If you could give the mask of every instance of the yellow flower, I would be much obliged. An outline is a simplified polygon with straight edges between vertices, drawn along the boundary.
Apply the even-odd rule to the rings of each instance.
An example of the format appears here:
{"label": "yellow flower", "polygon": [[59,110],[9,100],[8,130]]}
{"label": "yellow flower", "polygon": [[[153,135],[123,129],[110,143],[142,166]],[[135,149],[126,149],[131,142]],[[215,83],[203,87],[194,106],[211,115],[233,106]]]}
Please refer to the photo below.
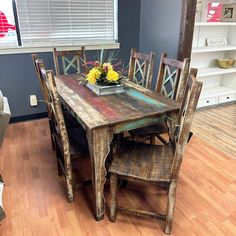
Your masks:
{"label": "yellow flower", "polygon": [[108,71],[107,76],[108,77],[106,77],[108,81],[117,81],[119,78],[119,74],[113,70],[109,70],[111,71]]}
{"label": "yellow flower", "polygon": [[109,63],[103,63],[103,69],[104,71],[107,67],[107,71],[113,70],[113,66]]}
{"label": "yellow flower", "polygon": [[90,70],[89,73],[90,75],[90,73],[95,76],[96,79],[100,77],[101,73],[101,71],[100,71],[96,68],[94,68]]}
{"label": "yellow flower", "polygon": [[96,79],[98,79],[100,77],[101,73],[97,68],[92,68],[94,69],[91,69],[87,75],[87,79],[90,84],[94,84],[96,83]]}
{"label": "yellow flower", "polygon": [[95,84],[96,82],[96,78],[93,76],[95,75],[89,74],[87,76],[87,81],[91,84]]}

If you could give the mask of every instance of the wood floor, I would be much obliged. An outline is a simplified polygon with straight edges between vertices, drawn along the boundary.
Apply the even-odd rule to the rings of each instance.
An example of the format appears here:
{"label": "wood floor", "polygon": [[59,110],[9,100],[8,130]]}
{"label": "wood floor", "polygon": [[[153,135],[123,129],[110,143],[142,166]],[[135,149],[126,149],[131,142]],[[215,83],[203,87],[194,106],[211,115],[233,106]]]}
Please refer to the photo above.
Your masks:
{"label": "wood floor", "polygon": [[232,104],[230,105],[222,106],[205,110],[198,111],[195,116],[194,122],[192,128],[193,133],[201,138],[210,143],[219,149],[230,155],[236,159],[236,104]]}
{"label": "wood floor", "polygon": [[[163,235],[163,223],[154,219],[146,219],[118,213],[117,223],[110,223],[106,216],[104,221],[96,222],[92,214],[91,187],[87,187],[82,190],[76,192],[74,203],[69,204],[66,199],[64,181],[57,176],[57,172],[54,153],[51,149],[47,119],[40,120],[10,125],[7,136],[0,152],[0,171],[6,183],[3,197],[4,205],[7,216],[0,224],[0,235],[5,236],[9,235],[14,236],[24,235],[43,236],[65,235],[94,236],[124,236],[142,236]],[[199,138],[194,136],[188,145],[180,174],[174,218],[172,236],[207,235],[205,236],[236,235],[236,160],[229,157],[224,153]],[[119,195],[120,205],[126,206],[141,207],[148,209],[163,211],[166,203],[163,192],[152,186],[128,185],[126,189],[121,189]],[[107,185],[106,198],[110,198]]]}

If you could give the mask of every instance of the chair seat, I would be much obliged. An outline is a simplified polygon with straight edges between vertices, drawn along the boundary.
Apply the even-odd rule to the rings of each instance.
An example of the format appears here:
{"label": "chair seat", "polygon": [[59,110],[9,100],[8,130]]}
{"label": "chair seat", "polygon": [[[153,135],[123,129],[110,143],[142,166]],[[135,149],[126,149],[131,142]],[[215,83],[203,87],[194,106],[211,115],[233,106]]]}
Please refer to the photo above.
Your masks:
{"label": "chair seat", "polygon": [[161,146],[146,144],[138,142],[126,141],[120,145],[121,147],[117,154],[114,155],[113,160],[109,172],[117,175],[135,178],[138,180],[158,182],[164,181],[169,182],[171,173],[171,168],[174,155],[174,152],[172,147],[168,145],[163,145]]}
{"label": "chair seat", "polygon": [[[75,159],[78,157],[88,156],[86,155],[88,152],[88,144],[85,131],[82,127],[78,127],[76,128],[72,128],[67,130],[69,140],[70,148],[71,159]],[[56,141],[62,153],[63,150],[60,136],[58,135],[60,134],[54,134],[55,138]]]}
{"label": "chair seat", "polygon": [[162,123],[158,123],[158,124],[145,127],[129,131],[132,136],[140,136],[144,137],[146,136],[150,136],[166,133],[168,133],[168,128],[165,122],[160,122]]}

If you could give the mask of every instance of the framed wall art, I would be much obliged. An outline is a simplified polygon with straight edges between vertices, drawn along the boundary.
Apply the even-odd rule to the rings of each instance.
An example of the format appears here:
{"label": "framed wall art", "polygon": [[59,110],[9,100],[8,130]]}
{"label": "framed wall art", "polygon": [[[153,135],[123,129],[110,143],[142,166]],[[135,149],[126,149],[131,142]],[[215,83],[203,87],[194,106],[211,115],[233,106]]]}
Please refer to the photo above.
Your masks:
{"label": "framed wall art", "polygon": [[236,20],[236,4],[223,4],[222,7],[222,12],[221,21],[226,22],[235,22]]}

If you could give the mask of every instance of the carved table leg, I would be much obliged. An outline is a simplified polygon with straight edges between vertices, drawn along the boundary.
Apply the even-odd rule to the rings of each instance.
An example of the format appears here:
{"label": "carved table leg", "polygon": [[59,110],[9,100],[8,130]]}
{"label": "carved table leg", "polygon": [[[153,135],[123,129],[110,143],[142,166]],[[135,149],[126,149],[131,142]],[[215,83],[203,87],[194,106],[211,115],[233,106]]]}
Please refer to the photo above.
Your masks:
{"label": "carved table leg", "polygon": [[111,129],[107,127],[102,127],[104,128],[97,128],[91,131],[87,131],[87,137],[89,145],[90,156],[91,158],[92,172],[93,192],[94,210],[95,216],[97,221],[101,220],[104,218],[105,206],[105,200],[103,191],[105,182],[106,180],[106,176],[105,161],[110,151],[110,144],[112,140],[113,134],[112,130]]}

